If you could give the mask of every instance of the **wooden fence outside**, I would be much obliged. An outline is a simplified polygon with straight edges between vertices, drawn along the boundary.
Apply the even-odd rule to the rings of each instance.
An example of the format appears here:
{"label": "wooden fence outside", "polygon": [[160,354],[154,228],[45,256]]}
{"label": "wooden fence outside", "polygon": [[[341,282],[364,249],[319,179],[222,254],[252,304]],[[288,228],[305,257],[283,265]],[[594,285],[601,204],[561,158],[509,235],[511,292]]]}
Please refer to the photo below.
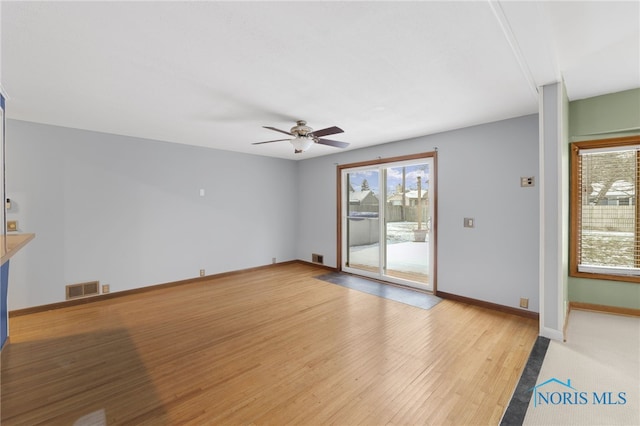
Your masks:
{"label": "wooden fence outside", "polygon": [[634,232],[635,222],[635,212],[636,206],[614,206],[588,205],[582,207],[582,228],[595,231],[624,232]]}
{"label": "wooden fence outside", "polygon": [[[402,206],[388,205],[386,207],[386,218],[387,222],[417,222],[418,208],[417,206],[404,206],[404,213]],[[358,213],[373,213],[378,212],[378,207],[369,205],[362,206],[352,205],[349,208],[350,213],[356,213],[352,216],[358,216]],[[422,214],[421,218],[423,223],[427,222],[428,216],[428,205],[422,205]]]}

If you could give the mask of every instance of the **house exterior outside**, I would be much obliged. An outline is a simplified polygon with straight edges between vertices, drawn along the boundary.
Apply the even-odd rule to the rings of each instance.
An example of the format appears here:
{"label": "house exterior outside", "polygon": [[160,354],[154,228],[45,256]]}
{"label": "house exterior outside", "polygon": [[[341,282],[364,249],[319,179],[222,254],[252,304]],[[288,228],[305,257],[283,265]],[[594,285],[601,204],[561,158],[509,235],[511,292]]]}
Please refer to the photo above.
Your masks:
{"label": "house exterior outside", "polygon": [[597,197],[604,185],[601,183],[596,183],[592,184],[593,191],[590,195],[588,201],[589,205],[616,206],[628,206],[636,204],[635,197],[635,189],[634,184],[623,180],[618,180],[612,184],[610,188],[607,191],[604,197],[598,200]]}
{"label": "house exterior outside", "polygon": [[[362,191],[350,191],[349,198],[349,202],[350,206],[372,206],[376,208],[376,211],[379,204],[379,200],[377,196],[370,190],[366,190]],[[366,211],[365,209],[360,211]]]}
{"label": "house exterior outside", "polygon": [[[418,206],[418,190],[409,190],[404,193],[405,206]],[[401,206],[402,204],[403,196],[402,192],[399,191],[387,198],[387,202],[394,206]],[[424,190],[426,191],[422,191],[421,198],[423,203],[426,203],[428,200],[428,191]]]}

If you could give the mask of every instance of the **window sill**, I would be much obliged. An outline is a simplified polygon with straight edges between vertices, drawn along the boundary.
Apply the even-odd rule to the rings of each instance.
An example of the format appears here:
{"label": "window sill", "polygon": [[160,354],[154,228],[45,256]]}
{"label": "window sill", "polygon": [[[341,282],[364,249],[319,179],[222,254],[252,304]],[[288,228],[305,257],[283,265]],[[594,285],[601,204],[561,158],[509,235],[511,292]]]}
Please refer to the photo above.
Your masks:
{"label": "window sill", "polygon": [[633,283],[640,284],[640,276],[624,275],[620,275],[597,273],[583,272],[575,271],[571,271],[569,274],[570,277],[581,278],[593,279],[614,281],[627,282]]}

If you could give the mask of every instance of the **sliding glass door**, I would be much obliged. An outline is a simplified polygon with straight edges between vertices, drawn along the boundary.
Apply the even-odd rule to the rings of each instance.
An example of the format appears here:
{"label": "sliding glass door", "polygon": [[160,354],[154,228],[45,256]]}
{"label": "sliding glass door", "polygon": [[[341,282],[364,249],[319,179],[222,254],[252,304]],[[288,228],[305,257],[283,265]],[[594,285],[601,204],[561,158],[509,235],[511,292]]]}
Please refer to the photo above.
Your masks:
{"label": "sliding glass door", "polygon": [[433,157],[341,169],[342,233],[342,270],[349,272],[428,290],[433,290],[434,242],[434,230],[435,178]]}
{"label": "sliding glass door", "polygon": [[367,275],[377,275],[381,269],[380,253],[381,247],[380,242],[382,234],[380,228],[380,172],[374,167],[361,170],[355,170],[347,172],[343,171],[343,182],[347,182],[343,192],[343,207],[342,211],[346,213],[343,229],[345,230],[346,259],[342,270],[355,269],[355,273],[367,272]]}

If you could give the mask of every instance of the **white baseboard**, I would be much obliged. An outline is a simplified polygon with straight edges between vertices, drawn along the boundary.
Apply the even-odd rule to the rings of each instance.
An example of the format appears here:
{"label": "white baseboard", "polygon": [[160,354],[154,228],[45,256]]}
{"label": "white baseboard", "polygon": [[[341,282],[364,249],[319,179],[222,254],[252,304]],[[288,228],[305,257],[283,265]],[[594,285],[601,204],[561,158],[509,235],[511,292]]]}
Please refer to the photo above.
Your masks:
{"label": "white baseboard", "polygon": [[562,331],[561,330],[557,330],[545,327],[541,327],[539,335],[553,340],[562,341],[564,340],[564,335]]}

